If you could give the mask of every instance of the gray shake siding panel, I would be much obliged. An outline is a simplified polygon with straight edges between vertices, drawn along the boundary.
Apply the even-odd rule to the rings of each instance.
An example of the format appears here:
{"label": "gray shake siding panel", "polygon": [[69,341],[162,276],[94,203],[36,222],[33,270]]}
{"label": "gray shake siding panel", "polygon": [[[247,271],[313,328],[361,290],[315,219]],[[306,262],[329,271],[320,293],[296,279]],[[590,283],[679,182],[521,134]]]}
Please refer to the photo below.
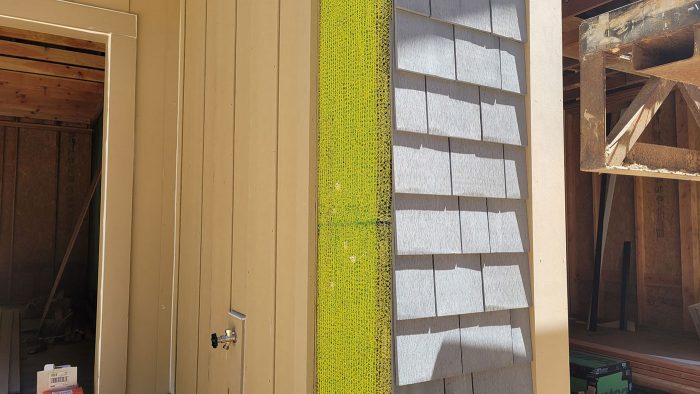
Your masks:
{"label": "gray shake siding panel", "polygon": [[458,82],[442,80],[438,78],[428,77],[427,82],[428,129],[430,134],[477,140],[481,140],[481,120],[479,91],[478,87]]}
{"label": "gray shake siding panel", "polygon": [[528,144],[525,105],[527,89],[524,50],[527,37],[524,0],[396,0],[393,71],[395,128],[393,150],[395,254],[394,275],[394,378],[396,394],[529,393],[531,389],[530,365],[532,358],[530,324],[531,288],[527,205],[528,183],[526,148]]}

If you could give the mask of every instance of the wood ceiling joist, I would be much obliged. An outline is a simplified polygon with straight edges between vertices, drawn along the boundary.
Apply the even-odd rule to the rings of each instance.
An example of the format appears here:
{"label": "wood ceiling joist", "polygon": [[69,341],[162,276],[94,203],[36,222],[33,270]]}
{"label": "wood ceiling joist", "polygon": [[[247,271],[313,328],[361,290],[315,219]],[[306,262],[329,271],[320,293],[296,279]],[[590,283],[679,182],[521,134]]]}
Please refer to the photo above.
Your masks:
{"label": "wood ceiling joist", "polygon": [[37,42],[42,43],[59,46],[63,46],[72,48],[76,48],[98,52],[105,52],[105,44],[98,42],[96,42],[49,34],[30,31],[0,26],[0,37],[5,37]]}
{"label": "wood ceiling joist", "polygon": [[57,99],[83,101],[102,101],[103,93],[103,84],[94,82],[18,72],[5,70],[0,70],[0,95],[2,98],[15,97],[44,97],[50,99]]}
{"label": "wood ceiling joist", "polygon": [[87,67],[98,69],[104,69],[105,57],[103,56],[61,49],[47,47],[10,41],[0,40],[0,55],[29,59],[39,60],[48,62]]}
{"label": "wood ceiling joist", "polygon": [[17,58],[5,56],[0,56],[0,70],[16,71],[21,72],[58,77],[64,78],[97,82],[104,82],[104,71],[90,68],[79,67],[34,60]]}

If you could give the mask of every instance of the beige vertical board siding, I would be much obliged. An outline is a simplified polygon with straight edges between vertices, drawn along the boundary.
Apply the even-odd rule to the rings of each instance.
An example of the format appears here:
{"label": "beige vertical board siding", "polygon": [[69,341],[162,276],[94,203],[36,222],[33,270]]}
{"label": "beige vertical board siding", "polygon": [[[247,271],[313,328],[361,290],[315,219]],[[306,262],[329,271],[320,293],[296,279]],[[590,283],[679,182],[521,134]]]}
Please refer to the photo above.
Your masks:
{"label": "beige vertical board siding", "polygon": [[236,86],[234,156],[233,247],[233,257],[231,299],[232,307],[247,315],[246,329],[244,374],[245,392],[270,393],[274,391],[276,243],[277,231],[277,170],[278,98],[279,0],[259,0],[255,1],[243,1],[238,4],[236,49],[238,61],[236,65]]}
{"label": "beige vertical board siding", "polygon": [[181,192],[180,201],[180,231],[177,312],[177,343],[175,387],[178,393],[197,393],[198,354],[202,343],[199,330],[201,250],[203,139],[204,113],[206,0],[187,0],[185,10],[184,56],[183,83]]}
{"label": "beige vertical board siding", "polygon": [[[205,91],[204,150],[202,218],[202,283],[208,283],[202,287],[201,310],[203,327],[199,336],[204,342],[203,346],[209,347],[208,331],[220,333],[229,326],[232,253],[231,243],[232,233],[234,138],[234,91],[236,59],[235,55],[236,25],[236,0],[207,0]],[[220,348],[200,353],[199,382],[199,392],[228,394],[227,376],[231,373],[227,359],[231,359],[236,349],[226,352]],[[208,361],[201,356],[209,354]]]}
{"label": "beige vertical board siding", "polygon": [[316,253],[315,234],[316,158],[317,120],[316,103],[318,54],[317,56],[318,1],[280,0],[280,24],[278,164],[277,243],[277,267],[275,347],[275,392],[299,393],[313,393],[313,352],[315,289],[315,267]]}
{"label": "beige vertical board siding", "polygon": [[569,392],[569,382],[566,257],[564,149],[561,60],[561,2],[557,0],[529,0],[528,5],[529,27],[529,42],[527,46],[527,60],[529,76],[528,117],[530,141],[528,159],[530,171],[530,206],[533,306],[531,320],[533,347],[533,368],[535,391],[540,394]]}

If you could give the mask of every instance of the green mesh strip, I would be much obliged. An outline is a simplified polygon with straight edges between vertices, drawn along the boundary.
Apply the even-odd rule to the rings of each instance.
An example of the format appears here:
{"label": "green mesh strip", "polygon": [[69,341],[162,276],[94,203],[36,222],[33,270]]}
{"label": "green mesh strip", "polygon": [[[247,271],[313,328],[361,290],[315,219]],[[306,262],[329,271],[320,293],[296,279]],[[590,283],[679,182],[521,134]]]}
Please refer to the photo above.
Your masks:
{"label": "green mesh strip", "polygon": [[319,134],[317,334],[317,393],[391,393],[391,147],[390,42],[391,0],[320,0]]}

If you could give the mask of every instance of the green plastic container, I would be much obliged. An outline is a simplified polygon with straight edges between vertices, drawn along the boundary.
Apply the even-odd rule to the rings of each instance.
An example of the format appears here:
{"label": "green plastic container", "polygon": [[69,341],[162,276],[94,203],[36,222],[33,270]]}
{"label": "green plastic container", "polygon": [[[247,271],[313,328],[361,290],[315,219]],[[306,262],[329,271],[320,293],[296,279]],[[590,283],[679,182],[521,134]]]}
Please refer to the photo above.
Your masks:
{"label": "green plastic container", "polygon": [[[586,393],[593,392],[597,394],[627,394],[632,392],[631,371],[630,364],[626,361],[590,353],[575,351],[570,351],[571,393]],[[596,391],[589,391],[592,387]]]}

